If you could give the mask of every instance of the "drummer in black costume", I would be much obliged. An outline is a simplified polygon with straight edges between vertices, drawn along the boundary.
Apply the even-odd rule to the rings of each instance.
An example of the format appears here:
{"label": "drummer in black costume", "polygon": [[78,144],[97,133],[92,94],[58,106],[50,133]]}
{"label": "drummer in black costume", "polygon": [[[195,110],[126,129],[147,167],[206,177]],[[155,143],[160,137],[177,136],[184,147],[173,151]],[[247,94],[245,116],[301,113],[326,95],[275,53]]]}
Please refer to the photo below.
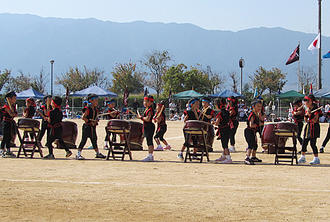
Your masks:
{"label": "drummer in black costume", "polygon": [[83,160],[85,159],[81,154],[84,147],[86,143],[88,138],[91,140],[93,148],[94,149],[96,153],[96,157],[94,158],[105,158],[105,156],[101,153],[99,151],[97,143],[97,138],[96,127],[98,124],[98,96],[95,94],[89,94],[88,97],[89,106],[86,108],[82,118],[85,122],[82,127],[82,138],[78,148],[78,152],[76,156],[77,161],[78,160]]}
{"label": "drummer in black costume", "polygon": [[[107,112],[109,114],[105,117],[109,120],[114,119],[119,119],[120,117],[120,113],[119,111],[115,109],[116,103],[117,102],[113,99],[110,99],[112,100],[106,101],[107,108]],[[104,143],[104,149],[108,149],[109,147],[110,136],[106,135]],[[115,133],[111,133],[112,137],[112,141],[115,142],[116,140],[116,135]]]}
{"label": "drummer in black costume", "polygon": [[230,125],[229,127],[230,119],[230,114],[228,110],[226,110],[226,99],[222,98],[221,99],[217,99],[215,102],[216,108],[220,111],[216,117],[216,121],[215,124],[218,128],[217,135],[221,142],[223,149],[223,153],[221,157],[216,160],[217,161],[224,164],[231,164],[232,160],[230,154],[230,150],[228,149],[228,145],[230,137]]}
{"label": "drummer in black costume", "polygon": [[[195,98],[196,99],[192,99],[188,102],[188,106],[187,108],[184,112],[184,122],[188,121],[189,120],[199,120],[200,118],[200,113],[198,109],[200,104],[199,99]],[[181,151],[178,155],[178,158],[183,159],[183,153],[187,146],[187,145],[185,142],[182,147]],[[196,142],[197,138],[193,136],[192,139],[194,144],[198,143]],[[193,158],[196,159],[196,158],[193,154]],[[194,150],[194,153],[196,153],[196,150]]]}
{"label": "drummer in black costume", "polygon": [[[203,98],[202,101],[202,110],[199,115],[200,115],[200,120],[211,124],[212,119],[215,118],[215,111],[211,108],[210,104],[211,102],[209,98]],[[208,133],[210,133],[213,138],[215,134],[213,125],[210,125],[211,129]]]}
{"label": "drummer in black costume", "polygon": [[[3,138],[1,144],[1,153],[3,157],[8,158],[12,158],[17,157],[12,153],[10,149],[11,147],[11,140],[16,129],[16,125],[14,119],[17,115],[17,112],[15,107],[16,99],[16,93],[12,91],[13,92],[10,92],[5,95],[6,103],[2,108],[3,128]],[[5,150],[6,147],[6,152]]]}
{"label": "drummer in black costume", "polygon": [[304,133],[302,149],[301,156],[298,161],[300,163],[305,163],[306,161],[305,152],[306,154],[308,142],[311,146],[313,151],[314,157],[313,161],[310,162],[311,166],[312,165],[320,164],[320,160],[318,156],[317,140],[320,136],[320,128],[319,119],[321,112],[320,108],[319,110],[314,95],[309,95],[304,97],[304,102],[306,106],[305,116],[305,120],[306,124],[304,129]]}
{"label": "drummer in black costume", "polygon": [[302,145],[303,141],[303,138],[302,140],[301,135],[303,128],[304,122],[303,124],[305,113],[305,111],[303,106],[302,101],[300,98],[293,103],[293,109],[292,113],[294,122],[297,126],[298,127],[298,131],[297,138],[300,144]]}
{"label": "drummer in black costume", "polygon": [[48,124],[49,124],[47,120],[49,116],[49,114],[52,109],[51,102],[52,102],[52,98],[49,94],[49,96],[45,96],[43,99],[43,103],[44,103],[41,107],[41,111],[39,111],[37,112],[41,115],[42,119],[41,129],[38,136],[38,141],[40,141],[40,144],[42,139],[46,132],[47,142],[48,140],[49,131]]}
{"label": "drummer in black costume", "polygon": [[237,99],[233,97],[230,97],[226,100],[228,100],[228,104],[227,109],[229,111],[230,119],[230,124],[229,122],[230,128],[230,143],[231,147],[229,149],[231,153],[236,152],[235,145],[235,136],[239,125],[238,116],[238,104]]}
{"label": "drummer in black costume", "polygon": [[252,165],[254,165],[256,161],[257,162],[262,162],[261,160],[256,157],[256,152],[258,147],[256,134],[259,129],[260,131],[260,117],[262,109],[262,102],[261,100],[257,100],[252,103],[252,110],[250,114],[249,115],[247,122],[247,127],[244,132],[244,134],[247,144],[248,142],[248,147],[246,155],[245,164]]}
{"label": "drummer in black costume", "polygon": [[60,146],[62,149],[63,147],[66,152],[66,156],[67,158],[71,156],[73,154],[72,153],[66,145],[63,140],[63,129],[61,123],[63,118],[63,114],[61,110],[62,99],[61,98],[56,96],[52,101],[52,107],[54,107],[54,109],[53,110],[49,112],[49,117],[47,117],[48,127],[50,128],[47,143],[49,154],[43,158],[46,159],[55,159],[53,152],[53,148],[52,143],[56,140],[58,140]]}
{"label": "drummer in black costume", "polygon": [[148,149],[149,153],[147,157],[141,161],[148,162],[153,162],[154,160],[153,152],[154,152],[153,138],[155,130],[155,126],[153,122],[152,121],[155,113],[154,112],[154,100],[153,96],[149,95],[144,97],[144,102],[145,110],[143,114],[143,116],[139,115],[138,116],[143,122],[143,134],[147,141]]}

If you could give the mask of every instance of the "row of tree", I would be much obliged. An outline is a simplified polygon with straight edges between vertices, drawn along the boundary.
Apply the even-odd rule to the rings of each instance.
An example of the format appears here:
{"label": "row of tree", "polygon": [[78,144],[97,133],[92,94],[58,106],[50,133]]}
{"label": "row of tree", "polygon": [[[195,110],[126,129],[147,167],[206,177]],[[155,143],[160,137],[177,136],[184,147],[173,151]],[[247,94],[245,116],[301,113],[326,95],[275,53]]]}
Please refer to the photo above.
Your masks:
{"label": "row of tree", "polygon": [[[62,85],[65,89],[69,89],[70,92],[78,91],[88,87],[94,85],[109,89],[119,94],[135,94],[142,93],[146,85],[155,90],[158,98],[161,95],[166,96],[186,90],[193,89],[203,94],[210,94],[218,92],[222,88],[229,88],[223,85],[229,81],[232,91],[237,92],[239,87],[239,79],[236,73],[232,72],[227,75],[214,72],[209,66],[205,68],[199,65],[188,67],[184,64],[174,64],[172,59],[167,51],[155,51],[145,56],[139,63],[128,62],[128,63],[117,63],[111,72],[112,78],[102,70],[97,68],[91,69],[84,66],[83,68],[73,67],[61,75],[56,80],[56,84]],[[286,74],[276,67],[268,70],[260,66],[253,74],[249,76],[250,82],[245,84],[242,93],[249,101],[253,98],[255,89],[258,91],[258,95],[262,95],[268,99],[274,99],[275,95],[283,88],[286,83]],[[46,82],[46,77],[43,68],[35,78],[20,72],[14,78],[9,70],[0,71],[0,91],[3,87],[7,91],[11,90],[22,91],[31,87],[45,94]],[[302,87],[307,87],[314,79],[310,72],[302,72],[299,77]]]}

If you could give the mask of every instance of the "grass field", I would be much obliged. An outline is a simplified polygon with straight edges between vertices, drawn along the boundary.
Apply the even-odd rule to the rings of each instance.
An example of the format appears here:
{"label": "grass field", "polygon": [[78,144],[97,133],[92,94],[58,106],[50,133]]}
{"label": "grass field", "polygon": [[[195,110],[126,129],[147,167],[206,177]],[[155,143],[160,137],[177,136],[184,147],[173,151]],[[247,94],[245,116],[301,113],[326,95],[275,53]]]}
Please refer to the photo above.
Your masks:
{"label": "grass field", "polygon": [[[22,158],[18,159],[0,159],[0,221],[330,221],[330,148],[326,148],[326,153],[320,155],[321,165],[317,166],[301,165],[296,166],[284,165],[274,166],[274,155],[257,153],[264,163],[253,166],[243,165],[246,145],[243,134],[245,123],[240,124],[236,138],[238,152],[231,154],[235,164],[227,165],[215,164],[214,160],[220,156],[220,141],[215,141],[214,147],[216,152],[210,153],[210,163],[182,163],[176,156],[183,142],[182,128],[183,122],[168,122],[168,130],[166,137],[172,146],[173,151],[155,152],[155,162],[149,163],[139,162],[147,155],[146,151],[133,151],[133,161],[109,161],[94,159],[94,150],[84,150],[83,155],[89,160],[83,161],[74,160],[73,156],[69,159],[64,158],[65,152],[61,150],[55,150],[56,160],[43,160],[39,158],[31,159]],[[105,121],[101,121],[98,130],[98,145],[103,147]],[[328,125],[322,124],[321,139],[317,141],[320,146],[326,132]],[[80,141],[82,120],[75,120],[79,126],[78,144]],[[307,160],[312,161],[312,155],[308,155]],[[48,153],[46,148],[43,153]],[[309,154],[312,148],[308,148]]]}

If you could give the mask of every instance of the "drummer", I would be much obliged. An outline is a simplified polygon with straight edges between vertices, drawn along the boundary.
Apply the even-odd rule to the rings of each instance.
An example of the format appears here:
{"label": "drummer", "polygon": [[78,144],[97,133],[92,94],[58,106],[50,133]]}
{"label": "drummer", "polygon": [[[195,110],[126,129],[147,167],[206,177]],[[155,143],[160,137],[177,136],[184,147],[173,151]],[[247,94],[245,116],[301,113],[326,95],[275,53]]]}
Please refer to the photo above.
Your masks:
{"label": "drummer", "polygon": [[52,100],[52,96],[48,95],[43,98],[43,103],[44,103],[41,107],[41,111],[38,111],[38,112],[42,117],[43,118],[42,120],[41,129],[38,136],[38,141],[42,142],[41,141],[45,133],[46,133],[47,140],[45,141],[48,141],[49,132],[48,123],[47,119],[48,119],[50,111],[52,110],[51,102]]}
{"label": "drummer", "polygon": [[[8,158],[12,158],[16,157],[14,153],[12,153],[10,149],[11,147],[11,140],[15,131],[15,122],[14,117],[18,116],[17,115],[17,112],[15,107],[16,99],[16,94],[14,91],[10,92],[5,95],[6,103],[2,108],[2,112],[3,124],[2,122],[3,128],[3,138],[1,144],[1,153],[3,157]],[[5,148],[6,146],[6,150],[5,152]]]}
{"label": "drummer", "polygon": [[78,152],[76,156],[77,161],[78,160],[83,160],[85,159],[81,154],[84,147],[86,143],[88,138],[90,139],[94,150],[96,154],[95,158],[99,158],[103,159],[106,157],[101,153],[100,153],[98,148],[97,141],[96,127],[98,124],[98,118],[97,120],[98,110],[97,108],[98,104],[98,96],[95,94],[89,94],[88,97],[88,102],[91,104],[86,108],[82,118],[85,122],[82,127],[82,138],[78,148]]}
{"label": "drummer", "polygon": [[321,111],[318,107],[316,100],[314,96],[315,95],[309,95],[304,97],[304,102],[307,108],[305,112],[305,119],[306,125],[304,129],[304,133],[302,149],[301,156],[298,161],[300,163],[305,163],[306,161],[305,152],[306,154],[308,142],[311,146],[313,151],[314,157],[313,161],[310,162],[311,166],[312,165],[320,164],[320,160],[318,156],[317,140],[320,136],[320,128],[319,119],[321,112]]}
{"label": "drummer", "polygon": [[[156,113],[153,119],[154,119],[154,122],[157,122],[157,128],[156,133],[154,137],[154,139],[157,145],[156,151],[170,150],[172,148],[164,138],[164,136],[167,130],[166,118],[165,111],[165,101],[160,101],[162,102],[158,103]],[[160,142],[161,142],[165,145],[164,149],[161,145]]]}
{"label": "drummer", "polygon": [[249,115],[247,122],[247,127],[244,132],[244,134],[247,144],[248,142],[248,147],[246,155],[245,164],[252,165],[254,165],[256,161],[257,162],[262,162],[262,160],[258,159],[256,156],[256,152],[258,147],[256,134],[257,132],[260,128],[260,119],[262,107],[262,102],[261,100],[257,100],[252,103],[252,110],[250,114]]}
{"label": "drummer", "polygon": [[329,123],[328,130],[326,137],[323,142],[322,145],[321,150],[320,148],[320,153],[324,153],[324,148],[325,148],[327,144],[330,139],[330,111],[327,111],[329,112],[325,115],[327,115],[327,119]]}
{"label": "drummer", "polygon": [[[198,115],[200,115],[200,120],[209,123],[211,123],[212,119],[215,118],[215,112],[211,107],[211,102],[209,98],[206,97],[202,99],[202,112]],[[213,138],[215,134],[213,125],[209,125],[211,126],[211,130],[207,133],[213,134],[210,136]]]}
{"label": "drummer", "polygon": [[293,112],[292,110],[293,119],[298,128],[298,131],[297,138],[300,144],[302,145],[303,139],[302,141],[301,134],[303,128],[304,122],[303,124],[305,112],[302,102],[302,101],[300,98],[293,103]]}
{"label": "drummer", "polygon": [[[184,120],[182,121],[186,122],[189,120],[199,120],[200,114],[199,109],[198,111],[199,107],[200,104],[199,99],[195,98],[190,100],[187,105],[187,109],[184,112]],[[184,143],[180,152],[178,155],[179,160],[180,159],[184,159],[183,157],[183,153],[186,148],[186,143]],[[197,138],[192,136],[193,144],[196,144],[197,142]],[[198,159],[197,158],[194,154],[193,157],[194,159]],[[197,151],[195,148],[194,153],[195,155]],[[185,139],[186,141],[186,138]]]}
{"label": "drummer", "polygon": [[[36,104],[33,98],[29,98],[27,99],[26,100],[26,107],[23,111],[23,117],[26,118],[32,119],[35,114],[36,111],[35,106],[36,108]],[[23,139],[28,138],[27,133],[24,133]],[[31,140],[33,139],[33,135],[31,132],[30,135]]]}
{"label": "drummer", "polygon": [[230,97],[226,100],[228,100],[228,104],[227,109],[229,111],[230,117],[230,143],[231,147],[229,149],[231,153],[235,152],[235,136],[239,125],[238,116],[238,102],[236,98],[234,97]]}
{"label": "drummer", "polygon": [[232,162],[229,149],[228,150],[228,145],[230,137],[230,128],[229,124],[230,120],[230,114],[228,110],[226,108],[226,99],[223,98],[215,100],[215,104],[216,108],[220,111],[216,117],[216,120],[215,125],[219,127],[218,128],[217,135],[219,140],[220,138],[223,149],[223,155],[215,161],[219,161],[220,163],[227,164],[231,164]]}
{"label": "drummer", "polygon": [[146,138],[149,152],[148,156],[144,159],[141,161],[148,162],[153,162],[154,160],[153,151],[154,153],[153,137],[155,129],[155,125],[152,121],[154,114],[154,99],[152,95],[148,95],[144,97],[144,101],[143,103],[145,107],[145,110],[142,116],[138,114],[138,118],[142,120],[143,122],[143,129],[144,137]]}
{"label": "drummer", "polygon": [[[113,99],[106,101],[107,109],[107,114],[108,112],[107,118],[108,120],[115,119],[119,119],[120,115],[120,113],[119,111],[115,109],[116,103],[117,102]],[[106,135],[105,140],[104,149],[108,149],[109,142],[110,138]],[[112,141],[116,141],[116,136],[113,132],[112,135]]]}

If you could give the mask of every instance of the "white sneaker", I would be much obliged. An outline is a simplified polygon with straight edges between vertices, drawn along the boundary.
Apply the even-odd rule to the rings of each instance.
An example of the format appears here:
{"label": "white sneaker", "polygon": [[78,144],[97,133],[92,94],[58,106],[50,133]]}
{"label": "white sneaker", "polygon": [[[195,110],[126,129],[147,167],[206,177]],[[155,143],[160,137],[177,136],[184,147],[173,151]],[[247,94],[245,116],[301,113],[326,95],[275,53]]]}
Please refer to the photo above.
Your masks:
{"label": "white sneaker", "polygon": [[222,164],[232,164],[232,159],[226,159],[220,162]]}
{"label": "white sneaker", "polygon": [[231,146],[229,149],[230,153],[235,153],[236,152],[235,147],[236,146]]}
{"label": "white sneaker", "polygon": [[149,155],[144,159],[141,161],[145,162],[153,162],[154,160],[154,156]]}
{"label": "white sneaker", "polygon": [[320,164],[320,159],[315,157],[314,157],[313,161],[310,162],[311,165],[316,165]]}
{"label": "white sneaker", "polygon": [[298,163],[306,163],[306,159],[305,156],[301,156],[298,161]]}
{"label": "white sneaker", "polygon": [[166,145],[168,146],[164,147],[165,150],[171,150],[171,146],[170,145]]}
{"label": "white sneaker", "polygon": [[226,158],[223,154],[221,157],[215,160],[215,161],[219,162],[217,161],[222,161],[226,160]]}
{"label": "white sneaker", "polygon": [[85,160],[85,158],[84,157],[80,155],[76,155],[76,160]]}
{"label": "white sneaker", "polygon": [[164,151],[163,147],[160,145],[158,145],[156,149],[153,150],[157,151]]}
{"label": "white sneaker", "polygon": [[183,154],[184,153],[180,152],[177,157],[177,158],[182,159],[184,159]]}

